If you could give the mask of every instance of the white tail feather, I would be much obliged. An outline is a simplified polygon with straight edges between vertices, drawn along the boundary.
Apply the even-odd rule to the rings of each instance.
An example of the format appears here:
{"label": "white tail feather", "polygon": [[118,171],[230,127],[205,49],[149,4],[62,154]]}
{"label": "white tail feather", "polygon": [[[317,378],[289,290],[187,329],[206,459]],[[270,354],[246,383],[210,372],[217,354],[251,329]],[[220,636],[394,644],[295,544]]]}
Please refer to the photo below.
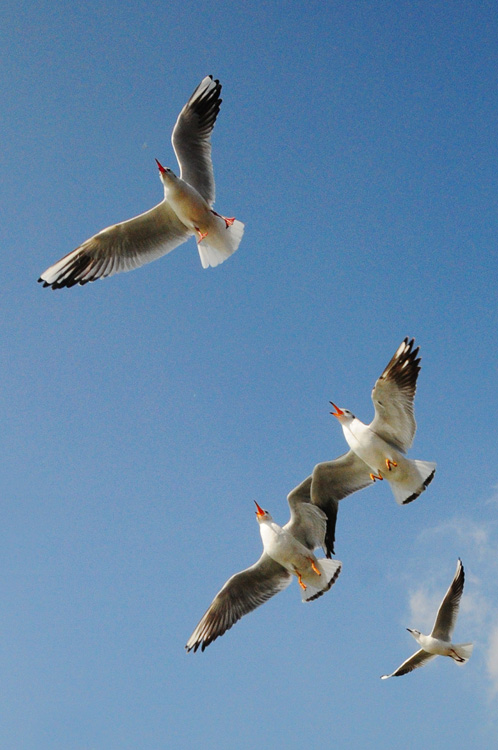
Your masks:
{"label": "white tail feather", "polygon": [[244,224],[236,219],[231,226],[225,227],[219,232],[209,234],[202,240],[198,244],[198,250],[203,268],[214,267],[222,263],[236,251],[241,241],[244,231]]}
{"label": "white tail feather", "polygon": [[417,498],[426,488],[433,478],[436,468],[436,463],[417,460],[405,459],[405,465],[408,469],[402,481],[396,481],[396,477],[395,473],[392,477],[385,477],[389,482],[395,498],[396,502],[401,505],[407,504]]}
{"label": "white tail feather", "polygon": [[465,643],[461,644],[457,644],[453,645],[453,649],[457,654],[460,660],[454,659],[456,664],[462,665],[467,662],[470,658],[472,654],[473,648],[473,643]]}
{"label": "white tail feather", "polygon": [[302,600],[306,602],[316,599],[330,589],[337,579],[341,571],[342,563],[338,560],[334,560],[323,558],[318,560],[316,564],[322,575],[322,577],[315,576],[315,580],[322,584],[317,587],[305,580],[307,586],[306,590],[302,590]]}

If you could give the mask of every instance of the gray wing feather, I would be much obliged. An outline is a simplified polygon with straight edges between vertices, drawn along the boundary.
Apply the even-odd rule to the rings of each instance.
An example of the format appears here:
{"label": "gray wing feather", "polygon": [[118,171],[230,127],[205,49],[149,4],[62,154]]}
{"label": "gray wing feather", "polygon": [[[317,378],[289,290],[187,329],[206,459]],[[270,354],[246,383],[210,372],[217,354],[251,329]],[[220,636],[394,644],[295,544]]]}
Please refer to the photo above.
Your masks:
{"label": "gray wing feather", "polygon": [[172,133],[172,144],[181,170],[180,177],[196,189],[211,206],[215,201],[215,185],[211,154],[211,145],[210,138],[222,101],[220,97],[221,85],[218,80],[213,80],[212,76],[206,76],[196,89],[180,113]]}
{"label": "gray wing feather", "polygon": [[377,381],[372,391],[372,398],[375,408],[375,416],[370,426],[374,432],[397,448],[404,452],[411,446],[416,430],[416,424],[414,416],[414,401],[417,379],[420,368],[419,347],[413,349],[414,339],[405,338]]}
{"label": "gray wing feather", "polygon": [[38,280],[45,287],[55,289],[80,285],[124,271],[129,271],[156,259],[169,252],[188,239],[191,233],[164,200],[152,209],[129,220],[108,227],[87,240],[77,248],[47,269]]}
{"label": "gray wing feather", "polygon": [[257,563],[247,569],[236,574],[227,581],[215,598],[195,629],[185,647],[187,651],[196,651],[200,647],[202,651],[213,641],[218,637],[222,635],[244,616],[258,607],[290,584],[293,576],[264,552]]}
{"label": "gray wing feather", "polygon": [[294,498],[302,503],[306,502],[311,503],[321,509],[327,517],[327,525],[324,543],[324,548],[328,558],[334,553],[335,532],[338,504],[341,499],[371,484],[369,468],[354,452],[350,451],[331,461],[317,464],[314,468],[311,476],[306,479],[291,492],[288,497],[289,505]]}
{"label": "gray wing feather", "polygon": [[283,527],[288,531],[299,541],[305,546],[312,551],[316,548],[324,546],[327,523],[327,516],[320,508],[310,503],[309,499],[303,501],[294,491],[289,494],[287,498],[291,511],[291,516],[290,521]]}
{"label": "gray wing feather", "polygon": [[457,565],[455,576],[444,597],[439,608],[431,635],[438,639],[451,641],[451,637],[455,626],[458,614],[461,597],[463,592],[465,576],[464,575],[464,569],[461,561],[459,558]]}
{"label": "gray wing feather", "polygon": [[424,665],[437,656],[435,654],[431,654],[422,649],[420,649],[405,661],[392,673],[388,675],[382,675],[381,679],[386,679],[390,677],[404,675]]}

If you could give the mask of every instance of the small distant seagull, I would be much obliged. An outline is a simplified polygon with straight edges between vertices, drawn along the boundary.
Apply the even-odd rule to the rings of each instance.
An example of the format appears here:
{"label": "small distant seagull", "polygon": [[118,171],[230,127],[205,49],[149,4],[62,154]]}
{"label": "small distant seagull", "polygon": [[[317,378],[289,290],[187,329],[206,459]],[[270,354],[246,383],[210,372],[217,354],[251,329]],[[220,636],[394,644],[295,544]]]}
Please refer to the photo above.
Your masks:
{"label": "small distant seagull", "polygon": [[204,268],[222,263],[238,248],[244,231],[244,224],[232,218],[223,217],[212,209],[215,198],[215,187],[210,138],[222,101],[220,97],[221,83],[206,75],[180,113],[172,134],[172,143],[180,168],[180,177],[176,176],[171,169],[163,167],[156,159],[164,189],[164,200],[152,209],[129,220],[108,227],[92,237],[46,270],[37,281],[54,289],[79,285],[123,271],[129,271],[163,256],[184,242],[192,235],[196,235],[201,262]]}
{"label": "small distant seagull", "polygon": [[391,674],[382,676],[381,679],[386,679],[390,677],[403,675],[415,669],[424,665],[438,655],[449,656],[459,665],[463,665],[471,656],[473,649],[473,643],[455,644],[451,643],[452,634],[455,626],[464,585],[464,570],[461,560],[458,559],[455,576],[439,608],[431,635],[424,635],[415,629],[406,628],[422,648],[405,661]]}
{"label": "small distant seagull", "polygon": [[335,410],[332,414],[340,421],[345,438],[351,449],[362,462],[354,465],[351,473],[357,482],[360,478],[359,468],[361,467],[361,479],[365,481],[365,465],[369,468],[368,476],[371,481],[387,479],[398,504],[407,504],[419,496],[433,479],[437,465],[432,462],[408,459],[403,454],[411,447],[416,429],[413,407],[417,379],[420,368],[419,347],[413,349],[414,339],[405,338],[374,386],[372,396],[376,414],[370,425],[366,425],[346,409],[340,408],[331,402]]}
{"label": "small distant seagull", "polygon": [[[420,360],[417,356],[419,348],[412,349],[414,341],[406,337],[378,380],[372,392],[376,413],[375,419],[370,426],[366,426],[347,411],[337,408],[334,415],[341,419],[345,436],[352,450],[333,460],[317,464],[314,468],[312,474],[291,491],[289,497],[313,504],[322,509],[327,517],[325,548],[328,558],[334,552],[336,519],[340,500],[382,478],[389,481],[398,503],[406,504],[417,497],[431,481],[437,464],[418,461],[411,461],[401,456],[398,451],[404,452],[411,446],[416,428],[413,412],[413,405]],[[351,434],[350,424],[363,435],[361,447]],[[377,450],[374,456],[374,468],[368,464],[367,457],[371,460],[372,444]],[[395,467],[393,460],[394,455],[398,456]],[[391,459],[388,466],[386,458]],[[362,443],[366,439],[366,446]]]}
{"label": "small distant seagull", "polygon": [[252,611],[289,585],[293,575],[297,577],[303,601],[312,601],[328,591],[335,582],[341,570],[342,564],[339,560],[317,559],[313,552],[315,548],[323,546],[326,527],[326,516],[320,509],[310,504],[288,498],[291,514],[289,522],[283,527],[274,522],[272,516],[256,503],[256,514],[263,543],[264,551],[257,563],[230,578],[217,595],[197,626],[185,647],[187,651],[196,651],[200,647],[202,651],[214,640],[223,634],[243,616]]}

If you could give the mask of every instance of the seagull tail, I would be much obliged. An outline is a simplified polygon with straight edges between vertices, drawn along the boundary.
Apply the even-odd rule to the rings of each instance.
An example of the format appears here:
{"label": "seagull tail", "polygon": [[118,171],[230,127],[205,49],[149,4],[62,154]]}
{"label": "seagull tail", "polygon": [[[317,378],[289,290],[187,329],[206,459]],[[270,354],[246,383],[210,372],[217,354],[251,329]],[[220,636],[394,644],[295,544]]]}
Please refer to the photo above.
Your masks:
{"label": "seagull tail", "polygon": [[337,579],[341,571],[342,563],[338,560],[322,558],[317,561],[317,566],[321,573],[321,577],[315,576],[314,580],[322,584],[322,578],[325,585],[316,586],[308,582],[308,579],[305,580],[307,586],[306,590],[302,590],[302,598],[303,602],[308,602],[318,598],[331,588]]}
{"label": "seagull tail", "polygon": [[198,250],[203,268],[214,267],[222,263],[236,251],[241,241],[244,231],[244,224],[238,220],[234,220],[233,224],[224,228],[219,232],[207,235],[202,241],[198,242]]}
{"label": "seagull tail", "polygon": [[434,477],[437,463],[417,460],[405,459],[405,468],[403,480],[396,481],[396,475],[389,479],[391,488],[393,492],[396,502],[401,505],[408,504],[417,498],[426,488],[430,483]]}
{"label": "seagull tail", "polygon": [[453,650],[457,653],[458,658],[452,657],[457,665],[462,665],[467,662],[470,658],[472,654],[473,648],[473,643],[465,643],[461,644],[456,644],[452,646]]}

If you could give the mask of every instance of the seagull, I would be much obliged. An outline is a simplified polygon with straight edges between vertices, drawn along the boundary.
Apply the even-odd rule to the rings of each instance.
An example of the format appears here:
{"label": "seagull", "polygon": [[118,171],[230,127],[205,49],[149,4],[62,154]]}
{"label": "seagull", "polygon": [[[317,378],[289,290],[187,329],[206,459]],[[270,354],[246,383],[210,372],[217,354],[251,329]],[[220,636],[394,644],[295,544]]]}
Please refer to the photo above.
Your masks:
{"label": "seagull", "polygon": [[270,514],[256,503],[256,514],[264,550],[258,561],[250,567],[232,576],[221,589],[193,632],[185,647],[188,652],[199,648],[203,651],[209,644],[228,630],[243,616],[252,611],[289,585],[293,575],[297,577],[303,601],[308,602],[318,598],[331,588],[339,575],[342,565],[341,561],[315,557],[313,549],[323,546],[326,528],[326,516],[317,506],[288,497],[291,514],[289,522],[283,528],[275,522]]}
{"label": "seagull", "polygon": [[[345,438],[351,450],[362,461],[362,478],[365,474],[364,466],[368,466],[368,476],[372,482],[384,480],[388,481],[398,504],[405,505],[419,496],[433,479],[437,465],[432,462],[408,459],[404,455],[412,443],[416,429],[413,407],[417,379],[420,368],[419,347],[413,349],[414,339],[405,338],[377,381],[371,392],[376,414],[370,425],[366,425],[347,409],[340,408],[331,401],[335,411],[331,413],[341,424]],[[358,464],[351,471],[356,475]]]}
{"label": "seagull", "polygon": [[[386,447],[391,459],[394,448],[404,453],[412,443],[416,428],[413,412],[413,405],[420,360],[417,356],[419,348],[413,349],[414,340],[406,337],[374,386],[372,396],[376,410],[376,417],[369,427],[355,419],[355,425],[372,436],[374,444]],[[351,450],[335,459],[315,465],[312,474],[291,491],[289,497],[299,501],[311,503],[322,509],[327,517],[327,527],[324,546],[328,558],[334,553],[335,531],[339,501],[353,493],[370,485],[382,474],[375,465],[375,473],[365,460],[364,452],[352,445],[348,438],[349,431],[343,430]],[[409,460],[400,456],[396,468],[391,460],[390,470],[385,461],[380,463],[387,469],[381,476],[389,481],[398,502],[405,504],[419,495],[430,482],[434,475],[436,464]],[[351,413],[346,410],[339,409],[333,404],[338,418]],[[418,474],[418,469],[423,469],[422,480]],[[344,423],[351,424],[344,416]],[[410,467],[407,480],[407,466]]]}
{"label": "seagull", "polygon": [[129,271],[163,256],[184,242],[192,235],[196,236],[198,249],[203,268],[220,264],[238,249],[244,230],[244,224],[232,217],[226,217],[214,211],[215,188],[210,138],[222,101],[220,97],[221,83],[207,75],[200,83],[179,115],[172,133],[172,143],[180,168],[180,177],[176,176],[172,170],[164,167],[156,160],[164,190],[164,200],[150,210],[126,221],[105,228],[47,269],[38,280],[43,286],[55,289],[80,285],[124,271]]}
{"label": "seagull", "polygon": [[386,679],[390,677],[403,675],[425,664],[439,655],[451,657],[457,664],[462,665],[467,662],[473,651],[473,643],[451,644],[451,637],[455,626],[464,585],[464,570],[461,560],[458,559],[455,576],[446,593],[440,605],[432,631],[430,635],[423,635],[419,630],[406,628],[422,648],[415,653],[398,667],[392,674],[382,675],[381,679]]}

